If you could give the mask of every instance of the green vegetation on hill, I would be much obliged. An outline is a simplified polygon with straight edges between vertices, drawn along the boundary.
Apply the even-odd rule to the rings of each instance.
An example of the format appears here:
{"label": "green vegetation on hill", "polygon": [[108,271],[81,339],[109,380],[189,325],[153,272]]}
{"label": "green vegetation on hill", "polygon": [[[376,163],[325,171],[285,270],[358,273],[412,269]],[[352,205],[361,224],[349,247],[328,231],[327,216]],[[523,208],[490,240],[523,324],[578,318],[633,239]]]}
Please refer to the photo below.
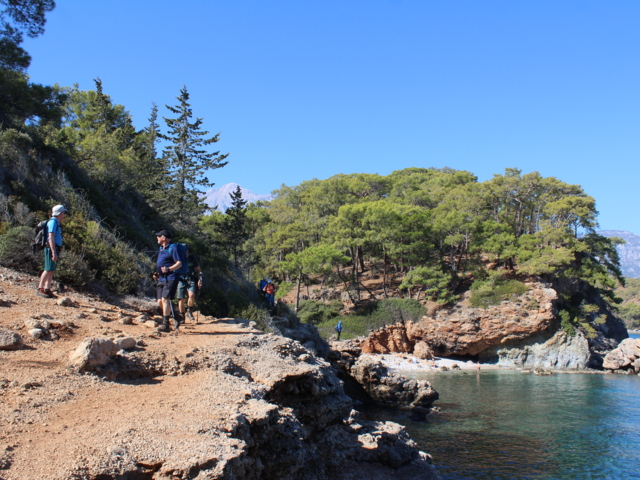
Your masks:
{"label": "green vegetation on hill", "polygon": [[622,301],[619,307],[619,314],[628,329],[632,329],[636,330],[640,329],[640,279],[632,278],[626,278],[625,286],[622,286],[617,289],[615,293]]}
{"label": "green vegetation on hill", "polygon": [[[301,316],[323,328],[335,319],[337,304],[318,305],[299,303],[302,289],[314,283],[327,288],[339,286],[356,310],[344,323],[360,333],[398,318],[403,321],[421,300],[450,303],[473,284],[473,301],[482,307],[522,291],[522,279],[536,275],[548,281],[582,282],[611,301],[620,273],[615,241],[596,234],[596,202],[577,185],[512,168],[482,183],[470,172],[450,169],[406,168],[385,176],[374,174],[339,174],[325,180],[312,179],[294,187],[282,186],[272,201],[246,205],[239,190],[232,195],[233,205],[226,213],[207,212],[200,190],[211,185],[208,173],[227,164],[227,155],[212,150],[220,138],[202,129],[204,121],[194,116],[186,86],[181,89],[175,106],[168,106],[163,126],[158,121],[158,108],[153,104],[147,126],[137,131],[125,106],[114,104],[98,77],[93,90],[32,84],[26,74],[30,59],[21,46],[22,36],[43,33],[45,14],[55,6],[52,0],[6,2],[0,20],[0,263],[38,273],[41,259],[28,252],[31,229],[56,203],[63,203],[71,212],[64,226],[65,252],[57,278],[74,286],[100,288],[116,294],[152,293],[149,274],[154,267],[155,231],[163,227],[175,231],[174,240],[189,243],[202,264],[206,282],[198,302],[207,313],[243,315],[264,322],[265,304],[253,285],[264,276],[274,278],[284,291],[293,288]],[[584,298],[563,298],[567,328],[593,328],[594,315],[582,315]],[[365,272],[382,280],[382,300],[370,306],[362,303]]]}

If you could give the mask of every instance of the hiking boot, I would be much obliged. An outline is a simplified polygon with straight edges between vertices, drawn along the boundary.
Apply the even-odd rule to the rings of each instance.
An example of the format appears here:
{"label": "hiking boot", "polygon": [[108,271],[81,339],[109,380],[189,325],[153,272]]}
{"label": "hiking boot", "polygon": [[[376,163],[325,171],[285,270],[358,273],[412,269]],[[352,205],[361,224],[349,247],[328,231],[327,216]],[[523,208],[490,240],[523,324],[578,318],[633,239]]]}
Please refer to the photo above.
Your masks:
{"label": "hiking boot", "polygon": [[167,333],[171,331],[168,320],[164,319],[163,320],[162,324],[158,327],[157,326],[156,331],[161,332],[165,332]]}
{"label": "hiking boot", "polygon": [[180,325],[184,323],[184,319],[179,315],[177,313],[173,320],[174,324],[174,329],[177,331],[179,329]]}
{"label": "hiking boot", "polygon": [[36,295],[46,298],[50,298],[46,292],[45,289],[41,288],[38,288],[36,292]]}
{"label": "hiking boot", "polygon": [[56,296],[50,289],[45,289],[44,292],[49,298],[57,298],[57,294]]}
{"label": "hiking boot", "polygon": [[195,319],[191,311],[189,310],[187,310],[186,314],[192,322],[195,322]]}

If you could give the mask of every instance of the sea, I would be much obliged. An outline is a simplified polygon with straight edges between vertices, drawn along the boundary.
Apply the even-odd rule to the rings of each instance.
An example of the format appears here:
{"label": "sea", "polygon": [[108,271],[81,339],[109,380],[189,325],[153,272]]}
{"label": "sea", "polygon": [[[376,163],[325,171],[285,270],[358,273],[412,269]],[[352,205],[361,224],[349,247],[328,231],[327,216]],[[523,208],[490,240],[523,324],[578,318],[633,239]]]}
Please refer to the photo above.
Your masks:
{"label": "sea", "polygon": [[420,450],[430,453],[443,480],[619,480],[640,479],[640,377],[636,375],[559,373],[548,375],[523,374],[519,371],[498,369],[477,372],[467,371],[401,373],[406,376],[427,379],[441,397],[435,404],[441,412],[429,414],[425,420],[415,419],[400,411],[377,409],[369,414],[380,420],[390,420],[404,425]]}

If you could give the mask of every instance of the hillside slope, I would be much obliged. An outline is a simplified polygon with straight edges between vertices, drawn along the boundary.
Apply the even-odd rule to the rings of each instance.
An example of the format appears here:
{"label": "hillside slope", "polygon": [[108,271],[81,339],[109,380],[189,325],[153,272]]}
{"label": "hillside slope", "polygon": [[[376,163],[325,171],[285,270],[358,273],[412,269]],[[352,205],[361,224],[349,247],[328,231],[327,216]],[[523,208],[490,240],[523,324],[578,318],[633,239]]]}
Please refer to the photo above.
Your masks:
{"label": "hillside slope", "polygon": [[[426,455],[418,453],[401,426],[358,420],[333,370],[321,359],[314,357],[298,343],[275,335],[260,333],[243,319],[200,317],[198,324],[188,322],[178,334],[157,334],[150,319],[154,302],[107,303],[96,297],[67,290],[59,302],[34,296],[36,278],[0,268],[0,345],[19,334],[25,343],[15,350],[0,350],[0,419],[0,436],[5,444],[0,455],[0,477],[12,480],[122,479],[244,479],[353,478],[364,471],[368,478],[438,478]],[[92,373],[80,371],[68,358],[84,338],[99,338],[123,342],[129,337],[135,342]]]}

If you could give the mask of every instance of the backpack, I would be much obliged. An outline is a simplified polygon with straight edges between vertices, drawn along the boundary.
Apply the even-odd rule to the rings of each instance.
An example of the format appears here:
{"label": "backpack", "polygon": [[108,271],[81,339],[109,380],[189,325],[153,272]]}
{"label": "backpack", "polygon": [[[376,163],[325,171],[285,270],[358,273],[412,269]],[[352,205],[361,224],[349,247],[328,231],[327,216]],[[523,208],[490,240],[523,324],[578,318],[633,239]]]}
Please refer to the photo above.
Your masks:
{"label": "backpack", "polygon": [[32,243],[32,250],[34,254],[39,250],[43,250],[48,244],[48,231],[47,226],[48,220],[45,220],[38,223],[35,228],[34,237]]}
{"label": "backpack", "polygon": [[188,273],[188,265],[187,252],[188,248],[187,244],[181,243],[170,243],[169,250],[172,256],[173,254],[173,249],[177,249],[178,256],[182,264],[180,268],[173,272],[179,275],[184,275]]}

